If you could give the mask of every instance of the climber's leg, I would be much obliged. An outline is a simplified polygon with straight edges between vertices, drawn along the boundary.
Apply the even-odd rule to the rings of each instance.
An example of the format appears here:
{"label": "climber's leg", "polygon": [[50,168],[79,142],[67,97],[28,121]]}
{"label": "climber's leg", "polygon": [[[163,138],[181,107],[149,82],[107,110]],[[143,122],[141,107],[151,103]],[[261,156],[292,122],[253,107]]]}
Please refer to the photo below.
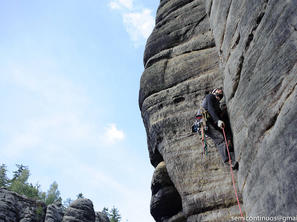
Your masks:
{"label": "climber's leg", "polygon": [[[220,154],[223,161],[224,162],[228,162],[229,158],[228,159],[228,154],[226,148],[224,137],[220,129],[215,126],[214,124],[210,123],[208,123],[208,130],[206,131],[206,135],[210,137],[213,141],[215,144],[217,149]],[[232,155],[234,156],[234,151]],[[231,156],[231,153],[230,154]],[[232,160],[232,157],[231,158]]]}

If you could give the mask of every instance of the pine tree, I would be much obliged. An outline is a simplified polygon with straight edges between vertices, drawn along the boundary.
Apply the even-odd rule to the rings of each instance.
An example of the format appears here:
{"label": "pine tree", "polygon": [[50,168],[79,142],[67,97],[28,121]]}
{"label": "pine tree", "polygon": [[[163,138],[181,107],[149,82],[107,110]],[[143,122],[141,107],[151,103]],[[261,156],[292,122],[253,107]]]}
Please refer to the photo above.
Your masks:
{"label": "pine tree", "polygon": [[1,164],[3,165],[0,165],[0,187],[8,188],[7,187],[9,183],[9,180],[7,176],[7,168],[5,164]]}
{"label": "pine tree", "polygon": [[119,211],[117,208],[113,207],[110,212],[109,217],[110,218],[110,222],[120,222],[121,218]]}
{"label": "pine tree", "polygon": [[103,214],[109,218],[109,213],[108,210],[109,212],[108,208],[104,207],[102,211]]}
{"label": "pine tree", "polygon": [[7,188],[12,191],[26,196],[33,199],[40,199],[40,190],[39,192],[40,185],[36,184],[35,186],[30,183],[28,183],[28,179],[30,175],[30,172],[27,166],[17,164],[17,170],[13,172],[13,177],[10,181],[9,179],[9,184]]}

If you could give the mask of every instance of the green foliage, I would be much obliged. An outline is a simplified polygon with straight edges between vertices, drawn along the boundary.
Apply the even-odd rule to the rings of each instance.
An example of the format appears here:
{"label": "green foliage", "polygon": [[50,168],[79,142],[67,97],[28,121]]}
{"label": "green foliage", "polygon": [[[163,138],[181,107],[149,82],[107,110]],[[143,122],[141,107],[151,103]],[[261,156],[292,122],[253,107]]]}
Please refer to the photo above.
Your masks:
{"label": "green foliage", "polygon": [[41,221],[42,219],[45,215],[44,216],[45,212],[42,206],[37,206],[36,211],[36,216],[38,221]]}
{"label": "green foliage", "polygon": [[61,202],[62,202],[62,198],[60,196],[60,191],[58,189],[58,184],[54,181],[50,186],[49,190],[47,192],[45,201],[46,205],[48,205],[58,201]]}
{"label": "green foliage", "polygon": [[1,164],[3,165],[0,165],[0,187],[7,187],[9,182],[9,180],[7,176],[7,169],[5,164]]}
{"label": "green foliage", "polygon": [[30,183],[27,182],[30,175],[30,174],[29,170],[27,166],[19,165],[17,163],[17,171],[14,171],[13,174],[13,178],[10,180],[8,185],[7,188],[12,191],[28,197],[34,199],[40,199],[39,192],[40,194],[39,187],[40,187],[38,184],[36,185],[35,186]]}
{"label": "green foliage", "polygon": [[110,216],[110,222],[119,222],[121,219],[121,217],[118,209],[114,207],[111,209]]}
{"label": "green foliage", "polygon": [[14,182],[12,181],[19,180],[21,182],[25,183],[28,179],[30,175],[28,167],[21,164],[22,165],[16,164],[17,168],[18,168],[17,170],[13,172],[13,177],[11,181]]}
{"label": "green foliage", "polygon": [[31,184],[23,183],[21,182],[23,181],[16,180],[15,181],[11,183],[11,185],[7,188],[10,190],[17,193],[21,194],[33,199],[40,199],[39,195],[39,191],[38,187],[40,187],[37,185],[35,186]]}
{"label": "green foliage", "polygon": [[40,201],[41,199],[44,203],[46,199],[46,192],[40,191],[39,193]]}
{"label": "green foliage", "polygon": [[[7,177],[7,168],[5,164],[0,164],[0,187],[3,187],[9,190],[26,196],[32,199],[40,200],[44,201],[47,206],[55,202],[62,202],[62,198],[60,196],[60,191],[58,190],[58,186],[57,182],[53,182],[50,186],[47,192],[41,192],[39,184],[33,185],[27,181],[30,176],[30,172],[28,167],[21,164],[16,164],[17,170],[13,172],[12,180]],[[111,222],[121,222],[121,216],[118,209],[114,207],[110,210],[104,206],[102,213],[108,217]],[[36,210],[36,214],[38,218],[43,218],[44,214],[44,209],[39,205]],[[63,208],[66,209],[70,205],[73,200],[71,198],[67,198],[63,203]],[[85,197],[81,192],[77,195],[77,199]]]}
{"label": "green foliage", "polygon": [[55,181],[54,183],[50,185],[49,191],[48,189],[47,193],[40,191],[40,185],[36,184],[37,185],[34,185],[28,182],[28,181],[30,174],[29,168],[27,166],[16,164],[17,170],[13,172],[13,176],[12,179],[8,179],[6,174],[7,172],[6,167],[3,163],[0,167],[0,185],[8,189],[9,190],[33,199],[39,200],[43,200],[46,204],[47,205],[54,203],[56,201],[62,201],[59,190],[58,189],[58,185]]}
{"label": "green foliage", "polygon": [[108,210],[109,212],[108,208],[104,207],[102,211],[103,214],[109,218],[109,213]]}
{"label": "green foliage", "polygon": [[114,207],[109,211],[108,208],[104,207],[102,211],[102,213],[108,217],[110,221],[111,222],[120,222],[121,220],[121,216],[118,209]]}

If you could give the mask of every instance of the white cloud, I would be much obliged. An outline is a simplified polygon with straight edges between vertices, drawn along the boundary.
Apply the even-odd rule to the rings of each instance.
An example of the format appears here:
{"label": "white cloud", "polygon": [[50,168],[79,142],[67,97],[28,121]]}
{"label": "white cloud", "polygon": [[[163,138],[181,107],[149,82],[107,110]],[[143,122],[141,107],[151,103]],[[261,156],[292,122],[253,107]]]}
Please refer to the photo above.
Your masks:
{"label": "white cloud", "polygon": [[109,4],[110,8],[113,9],[121,9],[121,8],[125,9],[132,10],[134,6],[133,5],[133,0],[113,0],[115,1],[111,1]]}
{"label": "white cloud", "polygon": [[147,9],[144,9],[140,12],[127,13],[123,15],[123,21],[126,28],[131,38],[136,44],[141,42],[143,40],[148,38],[154,26],[154,19],[152,15],[151,14],[151,10]]}
{"label": "white cloud", "polygon": [[130,37],[136,47],[139,45],[143,44],[149,36],[153,29],[154,25],[154,17],[152,16],[152,12],[150,9],[144,8],[136,8],[134,5],[132,0],[115,0],[117,1],[112,1],[109,3],[109,7],[114,10],[118,10],[121,13],[123,21],[124,26]]}
{"label": "white cloud", "polygon": [[108,144],[113,144],[117,142],[122,141],[125,137],[125,136],[124,132],[118,129],[117,130],[116,124],[109,124],[109,126],[105,128],[105,134],[104,132],[105,139]]}
{"label": "white cloud", "polygon": [[119,0],[120,3],[126,7],[126,8],[131,9],[133,8],[133,0]]}

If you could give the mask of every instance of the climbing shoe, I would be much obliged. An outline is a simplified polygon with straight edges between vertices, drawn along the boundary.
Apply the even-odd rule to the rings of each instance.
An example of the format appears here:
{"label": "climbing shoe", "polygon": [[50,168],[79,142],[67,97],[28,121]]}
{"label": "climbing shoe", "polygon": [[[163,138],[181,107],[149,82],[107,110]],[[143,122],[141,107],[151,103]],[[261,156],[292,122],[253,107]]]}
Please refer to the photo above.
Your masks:
{"label": "climbing shoe", "polygon": [[236,160],[233,164],[232,162],[232,169],[234,170],[238,170],[239,168],[239,164]]}

